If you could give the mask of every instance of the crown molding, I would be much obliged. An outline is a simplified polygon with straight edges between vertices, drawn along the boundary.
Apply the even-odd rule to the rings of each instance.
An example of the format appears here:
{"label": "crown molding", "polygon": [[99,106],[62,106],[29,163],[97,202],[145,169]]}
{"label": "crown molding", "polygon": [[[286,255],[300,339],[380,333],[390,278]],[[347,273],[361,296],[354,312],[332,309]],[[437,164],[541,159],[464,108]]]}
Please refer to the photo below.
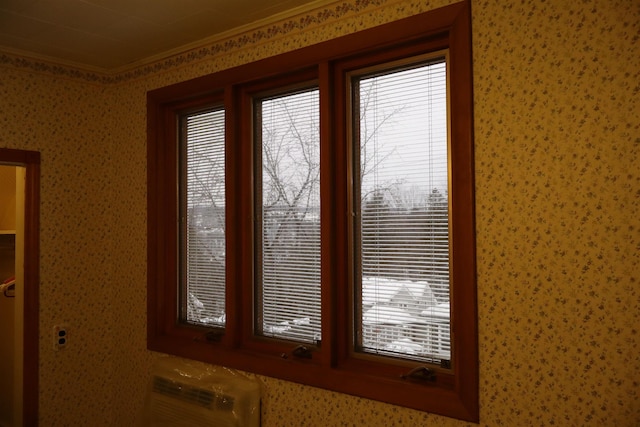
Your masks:
{"label": "crown molding", "polygon": [[273,16],[269,18],[210,37],[120,68],[111,70],[90,68],[79,64],[67,63],[52,58],[38,57],[24,52],[14,51],[0,47],[0,66],[8,66],[33,72],[47,74],[97,84],[118,84],[203,61],[245,48],[251,47],[338,21],[350,15],[359,15],[403,0],[358,0],[348,1],[321,0]]}

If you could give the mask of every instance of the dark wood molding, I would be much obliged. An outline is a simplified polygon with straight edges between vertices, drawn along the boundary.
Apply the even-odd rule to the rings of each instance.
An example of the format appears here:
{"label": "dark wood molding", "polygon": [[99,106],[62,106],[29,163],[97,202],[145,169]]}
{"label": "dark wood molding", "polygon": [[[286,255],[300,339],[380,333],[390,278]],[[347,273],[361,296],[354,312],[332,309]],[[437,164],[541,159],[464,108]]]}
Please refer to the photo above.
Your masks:
{"label": "dark wood molding", "polygon": [[[148,345],[149,349],[390,403],[474,422],[479,421],[477,310],[473,157],[473,111],[470,1],[466,1],[301,49],[148,92],[149,200]],[[349,295],[353,262],[350,248],[349,181],[351,174],[347,139],[345,73],[353,69],[445,49],[449,51],[451,115],[452,197],[453,224],[451,234],[454,262],[450,278],[455,284],[451,301],[454,320],[452,327],[455,343],[451,367],[438,369],[434,382],[421,383],[403,378],[411,364],[393,363],[386,359],[351,354],[352,337],[344,325],[354,324],[349,314],[353,299]],[[292,343],[254,337],[252,316],[254,268],[249,260],[253,259],[253,130],[242,124],[251,122],[251,95],[274,86],[277,79],[280,87],[301,76],[314,80],[328,97],[321,96],[321,162],[322,282],[334,284],[322,289],[323,319],[322,346],[314,347],[312,360],[289,357]],[[227,109],[226,126],[233,128],[227,140],[227,334],[218,342],[207,341],[205,328],[177,324],[177,276],[175,271],[177,239],[174,232],[176,222],[175,173],[176,115],[189,106],[203,105],[221,90]]]}

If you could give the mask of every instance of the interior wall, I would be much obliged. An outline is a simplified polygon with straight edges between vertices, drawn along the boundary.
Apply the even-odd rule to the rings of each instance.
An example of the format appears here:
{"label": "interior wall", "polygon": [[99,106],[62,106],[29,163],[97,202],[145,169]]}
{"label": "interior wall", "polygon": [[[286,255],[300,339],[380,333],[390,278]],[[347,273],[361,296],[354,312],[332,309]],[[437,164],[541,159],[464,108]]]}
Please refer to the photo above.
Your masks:
{"label": "interior wall", "polygon": [[22,426],[24,419],[23,415],[25,403],[24,398],[24,363],[25,349],[24,345],[25,323],[25,253],[25,215],[26,195],[26,168],[18,165],[15,169],[15,251],[14,257],[15,263],[14,267],[16,284],[15,289],[14,325],[13,372],[13,420],[14,426]]}
{"label": "interior wall", "polygon": [[[15,332],[16,321],[15,323],[16,306],[15,291],[6,293],[0,292],[0,425],[11,425],[14,420],[13,408],[14,398]],[[16,167],[0,165],[0,284],[15,275],[16,238],[15,234],[16,224]]]}
{"label": "interior wall", "polygon": [[[476,197],[480,363],[480,425],[598,425],[633,426],[640,423],[639,358],[640,295],[638,291],[640,210],[639,154],[640,8],[636,2],[599,0],[540,2],[535,0],[491,2],[472,0],[473,19]],[[303,16],[217,43],[207,48],[119,75],[106,85],[95,84],[90,76],[57,68],[19,63],[0,53],[0,146],[42,151],[40,342],[40,425],[125,426],[139,421],[149,370],[156,356],[146,350],[146,91],[441,6],[448,1],[416,2],[409,0],[340,1]],[[264,384],[263,423],[264,427],[367,425],[465,426],[463,422],[269,378],[261,378]],[[69,324],[69,348],[53,352],[49,332],[58,321]]]}
{"label": "interior wall", "polygon": [[[15,328],[15,296],[6,296],[4,292],[0,292],[0,426],[7,425],[12,425],[13,421],[14,388],[14,368],[15,360],[14,356]],[[0,283],[14,275],[15,249],[15,237],[4,234],[0,234]],[[13,290],[6,295],[14,295]]]}
{"label": "interior wall", "polygon": [[0,233],[7,231],[15,230],[15,223],[16,201],[15,187],[16,181],[15,166],[0,165]]}
{"label": "interior wall", "polygon": [[[41,155],[39,327],[39,381],[40,425],[115,425],[111,421],[114,415],[113,379],[118,361],[111,356],[116,340],[114,332],[117,309],[112,296],[112,288],[123,283],[114,279],[112,255],[117,242],[113,242],[111,230],[119,226],[113,223],[113,193],[111,176],[118,172],[110,135],[109,112],[112,104],[103,86],[80,80],[64,73],[47,73],[43,67],[24,62],[18,68],[0,54],[0,147],[39,151]],[[61,324],[68,325],[69,343],[65,350],[53,351],[53,326]]]}

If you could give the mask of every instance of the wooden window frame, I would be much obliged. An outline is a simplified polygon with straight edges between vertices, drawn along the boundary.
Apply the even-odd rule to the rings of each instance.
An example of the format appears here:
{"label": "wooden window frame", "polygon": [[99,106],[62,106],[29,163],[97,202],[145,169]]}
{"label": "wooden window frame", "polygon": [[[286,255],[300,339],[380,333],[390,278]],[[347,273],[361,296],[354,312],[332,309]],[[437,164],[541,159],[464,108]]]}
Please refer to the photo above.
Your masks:
{"label": "wooden window frame", "polygon": [[[148,144],[148,349],[438,414],[475,422],[479,421],[474,189],[470,3],[469,0],[301,49],[148,92],[147,98]],[[451,312],[452,366],[430,367],[433,376],[427,380],[405,375],[415,366],[415,362],[354,354],[352,333],[343,325],[353,325],[352,284],[353,255],[350,246],[351,218],[349,214],[350,176],[347,112],[346,73],[367,64],[389,62],[406,57],[448,49],[449,91],[451,245]],[[254,249],[253,201],[254,183],[252,123],[252,95],[265,90],[314,80],[320,87],[321,181],[321,251],[322,345],[310,347],[312,358],[298,357],[295,343],[258,337],[253,334],[254,268],[252,264]],[[178,273],[178,117],[185,112],[221,103],[225,105],[226,149],[226,326],[223,331],[178,321],[179,282]]]}

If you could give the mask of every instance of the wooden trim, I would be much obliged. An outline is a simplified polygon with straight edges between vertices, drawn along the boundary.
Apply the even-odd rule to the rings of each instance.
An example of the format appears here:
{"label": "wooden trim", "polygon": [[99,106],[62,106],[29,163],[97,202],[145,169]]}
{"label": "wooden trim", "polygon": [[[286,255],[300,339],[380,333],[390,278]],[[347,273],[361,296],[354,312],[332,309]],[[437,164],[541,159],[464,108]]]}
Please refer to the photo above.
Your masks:
{"label": "wooden trim", "polygon": [[[456,390],[469,420],[478,421],[479,416],[478,388],[479,384],[478,348],[475,225],[475,198],[473,140],[473,94],[471,49],[472,51],[470,4],[461,10],[452,24],[450,39],[450,66],[451,80],[456,82],[450,86],[451,104],[458,106],[451,110],[451,123],[452,157],[452,181],[457,190],[451,206],[452,215],[456,226],[452,230],[453,247],[455,264],[452,271],[454,286],[461,287],[453,295],[452,303],[456,318],[452,329],[458,344],[454,351],[456,363],[453,367],[456,377]],[[463,169],[455,165],[464,165]]]}
{"label": "wooden trim", "polygon": [[[226,86],[224,104],[231,107],[225,110],[225,130],[226,138],[230,143],[226,144],[225,153],[226,161],[225,166],[226,192],[225,190],[226,216],[225,222],[229,224],[243,217],[242,207],[239,200],[235,195],[243,191],[240,182],[242,175],[247,173],[236,165],[242,164],[241,157],[242,153],[239,132],[241,117],[237,112],[240,102],[238,90],[233,86]],[[226,257],[226,284],[225,293],[227,297],[226,304],[226,321],[227,326],[224,339],[224,344],[232,348],[240,347],[243,320],[240,316],[242,312],[243,290],[237,284],[242,283],[241,270],[238,260],[242,259],[241,252],[244,245],[236,232],[237,228],[227,226],[226,241],[226,251],[230,255]],[[242,224],[246,224],[246,220],[240,220]]]}
{"label": "wooden trim", "polygon": [[23,426],[37,426],[38,422],[39,372],[39,241],[40,173],[40,152],[0,148],[0,163],[26,167],[25,186],[24,276],[24,320],[23,353]]}
{"label": "wooden trim", "polygon": [[[322,225],[321,236],[321,283],[336,283],[337,277],[335,249],[336,220],[334,216],[335,209],[334,190],[336,186],[334,181],[339,170],[334,161],[334,149],[333,144],[334,138],[332,132],[334,120],[333,108],[337,106],[333,93],[333,78],[328,61],[322,61],[318,68],[320,93],[329,95],[320,97],[320,201],[320,221]],[[338,330],[338,314],[336,306],[336,292],[335,287],[327,286],[321,286],[321,313],[329,314],[321,317],[322,336],[321,340],[322,352],[320,356],[322,364],[326,366],[335,366],[337,358],[336,338]]]}

